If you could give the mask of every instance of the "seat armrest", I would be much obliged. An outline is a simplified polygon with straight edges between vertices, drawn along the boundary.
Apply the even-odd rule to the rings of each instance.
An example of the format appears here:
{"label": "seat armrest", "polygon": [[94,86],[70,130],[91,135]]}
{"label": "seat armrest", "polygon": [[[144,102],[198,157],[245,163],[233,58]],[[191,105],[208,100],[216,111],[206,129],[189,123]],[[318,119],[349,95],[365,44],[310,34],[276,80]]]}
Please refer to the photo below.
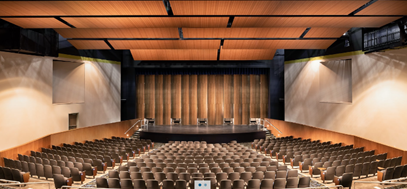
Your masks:
{"label": "seat armrest", "polygon": [[23,176],[23,181],[25,182],[29,182],[30,174],[31,173],[27,172],[22,174]]}
{"label": "seat armrest", "polygon": [[382,171],[377,171],[377,177],[378,181],[382,182],[384,178],[384,172]]}
{"label": "seat armrest", "polygon": [[341,177],[334,176],[334,180],[333,178],[335,185],[340,185],[341,183]]}

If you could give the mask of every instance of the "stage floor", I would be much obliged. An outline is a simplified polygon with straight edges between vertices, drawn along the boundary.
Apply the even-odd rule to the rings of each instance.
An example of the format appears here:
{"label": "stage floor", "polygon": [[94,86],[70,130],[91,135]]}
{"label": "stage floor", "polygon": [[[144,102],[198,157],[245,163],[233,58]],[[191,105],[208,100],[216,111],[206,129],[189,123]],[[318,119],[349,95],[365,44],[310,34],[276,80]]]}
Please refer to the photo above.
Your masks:
{"label": "stage floor", "polygon": [[229,142],[232,140],[236,140],[239,142],[250,142],[256,139],[261,138],[265,138],[265,130],[259,126],[247,125],[235,125],[231,126],[227,125],[210,125],[206,126],[186,125],[173,126],[169,125],[160,125],[158,126],[150,126],[143,128],[140,132],[140,138],[149,139],[153,141],[160,142],[167,142],[171,140],[188,141],[206,141],[210,143],[214,143]]}

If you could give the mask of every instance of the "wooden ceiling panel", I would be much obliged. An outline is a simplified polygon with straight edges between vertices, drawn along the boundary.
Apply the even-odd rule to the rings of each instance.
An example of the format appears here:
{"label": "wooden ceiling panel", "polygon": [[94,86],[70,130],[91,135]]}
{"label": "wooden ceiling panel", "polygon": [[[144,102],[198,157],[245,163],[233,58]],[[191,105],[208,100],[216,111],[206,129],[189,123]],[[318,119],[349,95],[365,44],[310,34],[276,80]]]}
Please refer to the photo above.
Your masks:
{"label": "wooden ceiling panel", "polygon": [[232,27],[380,27],[400,18],[401,17],[235,17],[233,22]]}
{"label": "wooden ceiling panel", "polygon": [[98,29],[76,28],[71,28],[69,29],[55,29],[56,33],[57,32],[65,38],[179,38],[178,28],[140,28],[118,29]]}
{"label": "wooden ceiling panel", "polygon": [[337,40],[225,40],[223,45],[223,49],[326,49]]}
{"label": "wooden ceiling panel", "polygon": [[347,15],[368,2],[368,0],[329,0],[325,1],[317,0],[308,0],[302,1],[296,0],[252,0],[254,1],[246,0],[171,0],[171,5],[174,15]]}
{"label": "wooden ceiling panel", "polygon": [[78,0],[74,1],[0,1],[0,16],[55,16],[97,15],[168,15],[162,0],[151,0],[129,1],[103,1],[105,0],[95,1]]}
{"label": "wooden ceiling panel", "polygon": [[303,32],[304,32],[306,28],[297,28],[291,27],[293,28],[183,28],[183,36],[186,38],[296,38],[300,37]]}
{"label": "wooden ceiling panel", "polygon": [[220,54],[220,60],[272,60],[276,51],[276,49],[221,49]]}
{"label": "wooden ceiling panel", "polygon": [[21,27],[24,28],[71,28],[65,24],[54,18],[1,18],[4,20],[11,23]]}
{"label": "wooden ceiling panel", "polygon": [[228,22],[228,17],[80,17],[63,17],[63,19],[77,28],[138,28],[142,27],[146,28],[150,28],[183,27],[226,27]]}
{"label": "wooden ceiling panel", "polygon": [[375,2],[369,6],[358,13],[356,14],[359,15],[406,15],[407,9],[407,1],[403,0],[380,0]]}
{"label": "wooden ceiling panel", "polygon": [[220,45],[220,40],[109,40],[109,42],[114,48],[115,49],[119,50],[126,49],[218,49]]}
{"label": "wooden ceiling panel", "polygon": [[160,61],[183,60],[217,60],[217,49],[134,49],[130,50],[135,61],[136,60]]}
{"label": "wooden ceiling panel", "polygon": [[351,28],[330,28],[316,27],[312,27],[304,37],[305,38],[337,38],[341,37],[344,33],[348,31]]}
{"label": "wooden ceiling panel", "polygon": [[104,40],[68,40],[68,42],[72,44],[76,49],[111,49],[106,43]]}

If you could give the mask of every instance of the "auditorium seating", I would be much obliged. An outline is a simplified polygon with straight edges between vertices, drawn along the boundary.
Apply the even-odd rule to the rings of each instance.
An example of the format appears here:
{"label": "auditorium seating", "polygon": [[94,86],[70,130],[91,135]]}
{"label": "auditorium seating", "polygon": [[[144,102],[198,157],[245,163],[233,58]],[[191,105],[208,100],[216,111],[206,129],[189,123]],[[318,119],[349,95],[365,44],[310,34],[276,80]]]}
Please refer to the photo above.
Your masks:
{"label": "auditorium seating", "polygon": [[[133,187],[150,189],[157,188],[161,185],[163,189],[180,189],[189,188],[194,189],[194,180],[211,180],[212,185],[211,188],[250,188],[254,189],[272,187],[292,188],[305,187],[309,187],[310,183],[309,177],[303,177],[299,178],[298,172],[294,170],[287,170],[287,166],[278,166],[277,162],[244,146],[233,141],[227,144],[208,144],[205,142],[188,142],[172,141],[141,156],[133,161],[129,161],[127,165],[119,167],[120,172],[115,170],[108,171],[108,175],[109,179],[103,178],[97,178],[97,187],[105,187],[107,182],[110,189],[109,182],[116,187],[123,187],[123,179],[126,183],[126,187],[130,187],[129,176],[133,183]],[[110,178],[115,180],[109,180]]]}
{"label": "auditorium seating", "polygon": [[252,148],[262,153],[271,155],[269,157],[275,157],[278,161],[282,160],[283,164],[289,162],[292,168],[297,168],[302,172],[307,170],[311,177],[314,175],[321,175],[321,179],[325,182],[325,180],[334,180],[335,177],[340,178],[347,173],[352,173],[352,178],[355,177],[360,178],[361,176],[366,177],[378,175],[378,180],[380,181],[401,178],[405,166],[401,166],[402,156],[398,157],[387,159],[387,153],[375,155],[374,150],[370,151],[363,151],[364,147],[355,148],[351,145],[343,146],[340,143],[336,144],[332,144],[329,142],[311,141],[310,139],[304,140],[300,138],[294,138],[292,136],[273,139],[265,139],[255,140],[252,144]]}

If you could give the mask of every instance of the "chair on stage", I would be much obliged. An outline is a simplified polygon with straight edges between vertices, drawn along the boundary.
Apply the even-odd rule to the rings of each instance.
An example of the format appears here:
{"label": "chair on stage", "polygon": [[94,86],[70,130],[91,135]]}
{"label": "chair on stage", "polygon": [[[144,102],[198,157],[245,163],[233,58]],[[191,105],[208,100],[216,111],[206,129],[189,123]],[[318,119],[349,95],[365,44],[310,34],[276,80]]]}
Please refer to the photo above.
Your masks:
{"label": "chair on stage", "polygon": [[197,125],[200,126],[198,125],[203,125],[208,126],[208,119],[206,118],[197,118]]}

